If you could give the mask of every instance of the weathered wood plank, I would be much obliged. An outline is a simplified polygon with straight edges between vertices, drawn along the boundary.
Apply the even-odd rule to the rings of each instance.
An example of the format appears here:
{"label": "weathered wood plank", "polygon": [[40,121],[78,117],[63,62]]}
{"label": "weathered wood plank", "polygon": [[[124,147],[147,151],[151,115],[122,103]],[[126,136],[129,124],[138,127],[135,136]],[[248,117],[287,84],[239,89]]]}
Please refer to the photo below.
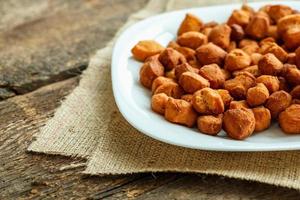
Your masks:
{"label": "weathered wood plank", "polygon": [[139,9],[146,4],[147,0],[70,0],[64,1],[60,0],[44,1],[28,0],[24,1],[12,0],[0,1],[0,89],[0,99],[4,99],[19,94],[23,94],[33,90],[44,85],[78,75],[86,68],[90,56],[98,49],[104,46],[112,37],[120,26],[127,18],[131,13]]}

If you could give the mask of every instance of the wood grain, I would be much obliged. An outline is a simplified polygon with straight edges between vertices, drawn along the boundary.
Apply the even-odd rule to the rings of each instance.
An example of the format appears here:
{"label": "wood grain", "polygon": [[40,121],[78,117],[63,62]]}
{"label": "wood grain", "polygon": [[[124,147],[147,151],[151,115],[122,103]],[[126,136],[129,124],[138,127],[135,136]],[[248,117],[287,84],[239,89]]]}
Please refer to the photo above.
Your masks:
{"label": "wood grain", "polygon": [[87,66],[89,57],[94,54],[95,50],[99,49],[105,45],[113,36],[120,25],[125,22],[128,16],[133,12],[144,6],[147,0],[68,0],[64,1],[60,0],[43,1],[29,0],[24,1],[12,0],[0,1],[0,43],[0,99],[8,98],[18,94],[23,94],[47,84],[75,76],[81,73]]}

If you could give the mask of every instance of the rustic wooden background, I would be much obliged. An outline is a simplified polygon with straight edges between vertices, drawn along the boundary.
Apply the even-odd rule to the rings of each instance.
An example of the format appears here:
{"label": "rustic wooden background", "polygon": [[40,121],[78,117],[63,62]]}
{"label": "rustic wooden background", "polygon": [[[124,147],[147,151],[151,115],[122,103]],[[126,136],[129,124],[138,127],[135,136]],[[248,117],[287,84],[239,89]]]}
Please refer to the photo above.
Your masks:
{"label": "rustic wooden background", "polygon": [[[0,144],[0,199],[26,199],[30,198],[39,199],[55,199],[87,198],[96,199],[130,198],[147,199],[300,199],[299,191],[262,184],[208,175],[183,174],[175,173],[165,174],[161,173],[106,177],[92,177],[80,175],[83,168],[82,161],[59,156],[50,156],[34,154],[27,154],[25,151],[40,127],[50,118],[65,96],[71,92],[78,83],[80,74],[87,66],[89,57],[98,49],[102,47],[112,38],[116,31],[126,20],[129,15],[146,5],[147,0],[44,0],[2,0],[0,4]],[[65,167],[70,163],[74,163],[74,168]]]}

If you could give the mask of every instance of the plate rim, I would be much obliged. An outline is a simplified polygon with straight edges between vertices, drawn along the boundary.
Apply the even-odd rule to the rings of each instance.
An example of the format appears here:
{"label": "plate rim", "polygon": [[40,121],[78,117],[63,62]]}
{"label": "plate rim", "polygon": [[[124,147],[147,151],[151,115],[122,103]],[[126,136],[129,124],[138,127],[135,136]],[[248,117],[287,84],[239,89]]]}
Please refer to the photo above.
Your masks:
{"label": "plate rim", "polygon": [[[146,128],[138,124],[129,113],[125,110],[123,100],[121,95],[119,91],[120,89],[117,83],[118,72],[117,74],[118,64],[118,59],[123,52],[118,48],[124,41],[125,36],[126,36],[132,32],[137,28],[147,23],[161,18],[167,15],[172,15],[182,13],[190,12],[194,12],[200,9],[212,9],[218,7],[224,7],[241,6],[243,3],[232,3],[230,4],[215,5],[209,6],[199,7],[176,10],[155,15],[142,20],[135,23],[126,28],[119,36],[116,41],[113,47],[113,51],[111,61],[111,77],[113,93],[117,107],[122,115],[126,120],[132,126],[140,132],[156,140],[173,145],[193,149],[214,151],[233,152],[254,152],[277,151],[283,151],[300,150],[300,142],[289,142],[288,144],[280,143],[276,143],[276,147],[270,143],[250,143],[244,140],[240,141],[233,140],[233,142],[242,142],[246,145],[244,146],[225,145],[219,144],[215,146],[202,145],[204,146],[194,145],[190,145],[183,143],[173,141],[166,138],[159,137],[152,133]],[[279,4],[279,2],[269,1],[263,1],[259,2],[249,2],[248,5]],[[300,2],[289,0],[291,1],[281,1],[280,4],[297,4],[300,6]],[[127,106],[129,105],[127,102]]]}

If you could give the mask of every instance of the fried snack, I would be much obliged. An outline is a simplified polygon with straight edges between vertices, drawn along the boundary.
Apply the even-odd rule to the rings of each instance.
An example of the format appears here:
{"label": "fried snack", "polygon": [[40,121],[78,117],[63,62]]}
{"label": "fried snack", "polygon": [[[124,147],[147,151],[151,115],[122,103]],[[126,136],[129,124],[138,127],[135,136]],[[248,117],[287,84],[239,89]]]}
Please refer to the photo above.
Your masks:
{"label": "fried snack", "polygon": [[237,45],[235,41],[231,41],[229,45],[226,50],[228,52],[229,52],[237,48]]}
{"label": "fried snack", "polygon": [[192,103],[192,101],[193,95],[191,94],[186,94],[182,96],[181,99],[186,101],[190,103]]}
{"label": "fried snack", "polygon": [[155,79],[154,80],[152,84],[151,89],[152,93],[154,94],[154,93],[158,87],[164,84],[169,83],[177,83],[173,80],[175,79],[168,78],[163,76],[160,76]]}
{"label": "fried snack", "polygon": [[231,40],[238,41],[242,40],[245,37],[245,33],[242,27],[243,26],[241,26],[237,24],[232,24],[231,26],[230,24],[231,32],[231,36],[230,34]]}
{"label": "fried snack", "polygon": [[202,76],[192,72],[188,71],[183,73],[182,74],[179,79],[179,83],[182,88],[188,93],[192,93],[191,94],[203,88],[209,87],[210,85],[209,81],[202,77]]}
{"label": "fried snack", "polygon": [[209,42],[211,42],[220,47],[224,49],[225,49],[229,46],[230,42],[231,28],[226,24],[223,24],[213,27],[208,37]]}
{"label": "fried snack", "polygon": [[201,31],[199,30],[203,27],[203,23],[199,18],[192,14],[188,13],[185,17],[180,26],[178,30],[178,35],[181,35],[186,32],[195,31]]}
{"label": "fried snack", "polygon": [[147,58],[156,54],[158,54],[164,50],[164,47],[160,45],[160,44],[153,40],[142,40],[144,41],[139,41],[131,50],[132,53],[134,58],[140,61],[145,61]]}
{"label": "fried snack", "polygon": [[292,53],[290,54],[296,55],[295,56],[295,63],[289,63],[292,64],[296,64],[298,69],[300,69],[300,47],[298,47],[295,52],[294,54]]}
{"label": "fried snack", "polygon": [[218,22],[214,21],[210,21],[206,23],[204,23],[203,29],[206,28],[212,28],[218,25]]}
{"label": "fried snack", "polygon": [[154,92],[154,94],[165,93],[166,95],[174,98],[177,99],[181,98],[181,97],[184,93],[183,89],[176,83],[172,83],[172,82],[170,83],[166,83],[159,86],[157,88]]}
{"label": "fried snack", "polygon": [[274,42],[266,42],[262,44],[260,51],[260,53],[264,55],[264,54],[271,53],[275,55],[273,56],[276,56],[281,62],[285,62],[287,59],[288,55],[286,51],[281,47]]}
{"label": "fried snack", "polygon": [[300,104],[300,99],[293,99],[291,104]]}
{"label": "fried snack", "polygon": [[300,45],[300,26],[299,28],[300,20],[300,14],[291,14],[293,15],[288,15],[284,17],[281,18],[278,22],[277,26],[279,37],[280,35],[285,43],[285,46],[289,49],[293,49],[299,47]]}
{"label": "fried snack", "polygon": [[292,98],[296,99],[300,99],[300,85],[299,85],[295,87],[294,87],[290,93],[292,97]]}
{"label": "fried snack", "polygon": [[232,79],[225,81],[224,86],[224,88],[230,92],[231,96],[232,96],[237,99],[244,99],[246,96],[247,90],[251,87],[255,86],[255,77],[251,74],[247,72],[244,72],[239,74],[233,79]]}
{"label": "fried snack", "polygon": [[250,58],[251,56],[251,64],[254,65],[258,65],[259,60],[262,58],[262,54],[258,53],[255,53],[251,54]]}
{"label": "fried snack", "polygon": [[140,80],[141,84],[147,88],[151,88],[153,80],[160,76],[163,76],[164,74],[164,69],[163,65],[159,62],[158,57],[158,55],[154,55],[156,56],[149,57],[143,65],[140,70],[139,76],[140,74]]}
{"label": "fried snack", "polygon": [[265,107],[269,109],[271,113],[271,115],[273,119],[277,119],[278,116],[280,112],[284,111],[287,107],[291,104],[292,98],[290,94],[282,90],[275,92],[269,96],[269,97],[265,105]]}
{"label": "fried snack", "polygon": [[258,83],[256,86],[248,89],[246,99],[248,104],[252,107],[258,106],[264,104],[268,98],[269,96],[269,92],[265,85],[262,83]]}
{"label": "fried snack", "polygon": [[207,36],[199,32],[192,31],[190,32],[186,32],[181,35],[177,38],[177,42],[179,45],[193,49],[196,49],[200,46],[207,43]]}
{"label": "fried snack", "polygon": [[203,34],[208,37],[212,29],[212,27],[206,27],[202,29],[201,32]]}
{"label": "fried snack", "polygon": [[244,28],[249,24],[250,20],[250,13],[248,11],[242,10],[234,10],[229,18],[227,22],[228,25],[231,26],[235,24],[236,24]]}
{"label": "fried snack", "polygon": [[175,72],[175,75],[177,79],[178,81],[180,77],[184,72],[190,71],[189,72],[197,73],[197,75],[199,71],[198,69],[191,66],[189,65],[191,64],[185,63],[178,65],[174,68]]}
{"label": "fried snack", "polygon": [[221,97],[224,105],[225,109],[229,107],[231,101],[233,101],[233,99],[228,91],[224,89],[218,89],[217,91]]}
{"label": "fried snack", "polygon": [[163,65],[166,69],[167,70],[171,70],[177,65],[187,62],[184,56],[180,53],[174,49],[170,48],[167,48],[163,51],[162,51],[158,58],[159,60]]}
{"label": "fried snack", "polygon": [[225,58],[227,54],[227,52],[218,46],[212,43],[208,43],[199,47],[196,51],[196,56],[198,60],[201,65],[206,65],[215,63],[219,65],[220,66],[222,65]]}
{"label": "fried snack", "polygon": [[173,68],[172,70],[165,72],[165,77],[172,79],[176,79],[175,73],[175,69]]}
{"label": "fried snack", "polygon": [[270,95],[271,94],[274,92],[278,91],[280,87],[280,83],[279,79],[275,76],[265,75],[261,75],[263,76],[259,76],[256,80],[256,83],[262,83],[266,86],[269,91]]}
{"label": "fried snack", "polygon": [[223,114],[219,114],[218,116],[211,115],[207,115],[199,116],[197,120],[197,126],[200,132],[206,134],[215,136],[216,135],[221,131],[222,127],[222,122]]}
{"label": "fried snack", "polygon": [[283,77],[278,77],[279,83],[279,90],[283,90],[287,92],[291,91],[290,90],[290,88],[285,78]]}
{"label": "fried snack", "polygon": [[180,53],[185,57],[187,61],[192,61],[196,60],[195,50],[192,49],[187,47],[183,47],[178,44],[174,41],[171,41],[168,45],[168,47],[172,48],[176,50]]}
{"label": "fried snack", "polygon": [[[298,69],[300,65],[300,51],[298,53],[298,59],[295,52],[289,53],[288,52],[286,63],[293,65],[296,65],[297,64]],[[296,60],[298,60],[299,58],[299,61]]]}
{"label": "fried snack", "polygon": [[223,127],[228,136],[234,139],[241,140],[246,138],[250,136],[253,132],[255,128],[255,118],[253,113],[251,110],[243,108],[239,108],[241,109],[231,109],[227,110],[224,114],[223,121]]}
{"label": "fried snack", "polygon": [[271,53],[267,53],[267,54],[263,56],[260,60],[258,64],[258,67],[261,73],[265,75],[278,75],[281,71],[282,67],[283,69],[283,64]]}
{"label": "fried snack", "polygon": [[173,123],[181,124],[190,127],[194,126],[194,125],[196,122],[197,118],[197,114],[190,103],[186,101],[181,99],[177,99],[169,98],[166,104],[165,111],[165,119]]}
{"label": "fried snack", "polygon": [[293,86],[300,85],[300,70],[294,65],[288,65],[290,66],[284,65],[288,67],[285,68],[285,78],[290,85]]}
{"label": "fried snack", "polygon": [[225,80],[227,80],[231,78],[231,74],[228,70],[222,69],[221,70],[224,76]]}
{"label": "fried snack", "polygon": [[167,95],[163,93],[158,93],[160,94],[156,94],[152,96],[151,103],[151,107],[153,111],[159,114],[164,115],[165,111],[166,104],[169,98]]}
{"label": "fried snack", "polygon": [[286,109],[286,110],[280,113],[279,118],[279,124],[281,128],[285,133],[292,134],[300,134],[300,114],[299,116],[300,110],[300,104],[294,104],[290,106]]}
{"label": "fried snack", "polygon": [[251,59],[249,55],[242,50],[240,49],[235,49],[228,53],[225,59],[225,63],[224,68],[229,71],[233,71],[240,70],[244,68],[249,66],[251,62]]}
{"label": "fried snack", "polygon": [[195,110],[201,114],[220,114],[224,112],[224,105],[221,97],[217,91],[210,88],[204,88],[194,93],[192,100],[192,104]]}
{"label": "fried snack", "polygon": [[251,19],[245,30],[246,33],[253,38],[257,39],[261,39],[267,36],[268,31],[270,24],[270,23],[269,19],[265,16],[257,14]]}
{"label": "fried snack", "polygon": [[252,111],[254,115],[255,119],[255,132],[259,132],[265,130],[269,128],[271,123],[271,115],[269,110],[263,106],[261,106],[259,107],[253,108]]}
{"label": "fried snack", "polygon": [[201,69],[200,67],[199,73],[200,75],[209,81],[210,85],[211,88],[215,89],[222,88],[224,84],[225,80],[225,78],[223,72],[222,72],[220,67],[216,64],[212,64],[208,65],[204,65]]}
{"label": "fried snack", "polygon": [[288,15],[289,15],[293,14],[293,10],[289,6],[281,5],[273,5],[269,8],[268,12],[267,12],[270,17],[276,22],[277,22],[282,18]]}
{"label": "fried snack", "polygon": [[249,107],[246,100],[241,100],[239,101],[231,101],[230,104],[229,109],[238,109],[245,108],[249,108]]}
{"label": "fried snack", "polygon": [[248,72],[254,76],[257,77],[261,75],[257,65],[252,65],[254,66],[250,66],[238,71],[234,71],[233,74],[235,76],[241,73],[242,72]]}
{"label": "fried snack", "polygon": [[248,39],[244,39],[240,41],[238,47],[239,45],[240,50],[241,49],[249,55],[251,56],[252,54],[257,52],[259,51],[259,47],[258,43],[254,40]]}
{"label": "fried snack", "polygon": [[277,26],[275,25],[270,25],[268,31],[267,36],[275,39],[274,40],[274,41],[279,39],[278,31],[277,30]]}

